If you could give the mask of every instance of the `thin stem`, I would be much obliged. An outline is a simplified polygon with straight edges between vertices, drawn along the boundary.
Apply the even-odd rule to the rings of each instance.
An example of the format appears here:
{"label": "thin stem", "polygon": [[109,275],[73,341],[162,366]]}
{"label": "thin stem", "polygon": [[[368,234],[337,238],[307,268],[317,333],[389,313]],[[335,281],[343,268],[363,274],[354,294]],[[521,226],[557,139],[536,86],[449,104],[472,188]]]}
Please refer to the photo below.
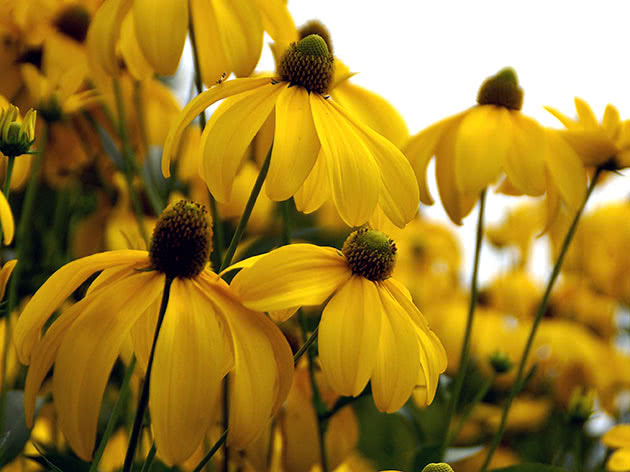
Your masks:
{"label": "thin stem", "polygon": [[264,161],[250,195],[242,215],[229,246],[224,256],[220,271],[222,271],[231,264],[234,254],[246,228],[250,216],[268,172],[273,146],[271,146]]}
{"label": "thin stem", "polygon": [[544,295],[540,304],[522,355],[515,380],[503,410],[499,427],[492,441],[484,462],[480,471],[485,472],[486,471],[491,459],[501,440],[505,429],[508,414],[513,401],[517,394],[521,390],[527,359],[530,351],[532,347],[539,323],[547,309],[552,289],[561,269],[564,259],[577,228],[580,217],[592,192],[595,187],[602,170],[599,166],[595,171],[588,188],[584,201],[576,213],[565,237],[559,254],[547,284]]}
{"label": "thin stem", "polygon": [[124,404],[125,404],[130,391],[130,381],[137,362],[135,356],[133,356],[131,362],[126,368],[124,378],[120,390],[118,399],[115,404],[109,419],[104,433],[90,467],[89,472],[97,472],[99,463],[101,459],[107,444],[113,432],[121,412]]}
{"label": "thin stem", "polygon": [[452,440],[456,438],[474,410],[475,406],[481,402],[493,384],[496,377],[494,372],[491,377],[486,380],[483,385],[478,391],[473,399],[466,407],[454,429],[450,430],[447,440],[447,447],[451,444]]}
{"label": "thin stem", "polygon": [[142,467],[141,472],[148,472],[151,467],[152,464],[156,454],[156,447],[154,442],[153,442],[149,451],[146,459]]}
{"label": "thin stem", "polygon": [[294,365],[298,365],[297,364],[299,360],[308,350],[317,338],[319,326],[317,326],[310,336],[299,349],[294,356]]}
{"label": "thin stem", "polygon": [[445,428],[444,429],[440,457],[444,457],[445,452],[448,446],[449,438],[450,424],[454,415],[461,393],[462,387],[469,361],[470,349],[470,345],[474,316],[478,298],[478,276],[480,261],[480,256],[483,237],[483,233],[485,202],[486,193],[485,189],[480,193],[479,205],[474,262],[471,284],[471,291],[468,315],[460,359],[460,365],[454,383],[454,385],[447,411]]}
{"label": "thin stem", "polygon": [[10,184],[14,166],[16,156],[9,155],[7,158],[7,166],[3,186],[3,194],[8,201],[10,190]]}
{"label": "thin stem", "polygon": [[220,448],[225,442],[227,438],[228,430],[225,430],[221,437],[217,440],[210,450],[199,463],[192,472],[200,472],[206,464],[210,461],[213,456]]}
{"label": "thin stem", "polygon": [[131,435],[123,467],[123,472],[127,472],[131,471],[136,448],[141,431],[143,421],[149,398],[149,391],[151,374],[155,351],[160,330],[167,307],[173,278],[166,276],[165,280],[162,298],[150,354],[143,386],[139,400]]}
{"label": "thin stem", "polygon": [[17,305],[18,291],[21,276],[25,263],[26,251],[30,243],[31,232],[30,227],[40,180],[41,168],[43,157],[48,140],[48,123],[44,122],[40,139],[40,147],[34,159],[30,177],[23,202],[22,209],[16,235],[16,253],[18,262],[13,271],[9,284],[7,314],[5,321],[5,340],[3,348],[2,367],[0,382],[0,432],[4,425],[6,402],[6,396],[9,386],[6,378],[7,362],[7,356],[12,336],[11,314]]}

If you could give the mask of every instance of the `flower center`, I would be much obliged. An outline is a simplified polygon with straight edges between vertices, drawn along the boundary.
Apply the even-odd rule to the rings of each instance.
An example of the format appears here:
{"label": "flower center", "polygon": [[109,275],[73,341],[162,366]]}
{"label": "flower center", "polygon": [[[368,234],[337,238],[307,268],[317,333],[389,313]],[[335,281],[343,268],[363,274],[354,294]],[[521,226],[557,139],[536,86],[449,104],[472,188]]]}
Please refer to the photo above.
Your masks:
{"label": "flower center", "polygon": [[500,106],[512,110],[521,110],[523,99],[523,90],[519,86],[517,77],[514,69],[507,67],[485,80],[479,90],[477,99],[478,105],[491,105]]}
{"label": "flower center", "polygon": [[347,260],[352,272],[373,281],[383,281],[390,277],[394,268],[397,249],[394,242],[385,234],[379,231],[365,228],[362,228],[352,233],[351,233],[344,243],[342,251]]}
{"label": "flower center", "polygon": [[165,209],[160,216],[154,229],[150,249],[150,259],[154,268],[170,277],[192,278],[199,274],[204,268],[209,258],[211,250],[211,228],[208,221],[207,212],[204,206],[192,201],[182,200]]}
{"label": "flower center", "polygon": [[423,472],[453,472],[453,470],[450,465],[449,465],[445,463],[431,463],[426,466],[422,471]]}
{"label": "flower center", "polygon": [[283,81],[287,81],[294,85],[302,86],[310,92],[314,92],[322,94],[326,93],[332,81],[334,69],[334,57],[329,51],[328,47],[324,39],[317,34],[312,34],[305,37],[298,42],[290,45],[279,64],[278,72]]}
{"label": "flower center", "polygon": [[90,14],[85,8],[80,5],[71,5],[59,13],[54,20],[55,25],[60,32],[70,37],[79,42],[83,42],[86,38],[91,18],[90,19]]}
{"label": "flower center", "polygon": [[299,28],[298,32],[300,39],[303,39],[310,35],[315,34],[321,37],[325,42],[329,52],[332,54],[333,52],[332,42],[330,33],[323,23],[318,20],[314,19],[315,20],[310,20]]}

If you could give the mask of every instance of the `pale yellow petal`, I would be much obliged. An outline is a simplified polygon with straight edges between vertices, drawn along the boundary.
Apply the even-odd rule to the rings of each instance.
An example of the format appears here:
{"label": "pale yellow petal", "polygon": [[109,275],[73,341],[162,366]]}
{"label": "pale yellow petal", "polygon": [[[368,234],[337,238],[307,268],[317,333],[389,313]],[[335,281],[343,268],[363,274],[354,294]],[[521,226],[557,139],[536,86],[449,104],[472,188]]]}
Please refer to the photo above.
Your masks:
{"label": "pale yellow petal", "polygon": [[579,121],[585,129],[594,129],[598,128],[597,120],[590,106],[582,99],[575,97],[574,101]]}
{"label": "pale yellow petal", "polygon": [[547,155],[546,164],[547,169],[555,184],[564,202],[571,208],[575,210],[583,203],[586,192],[586,172],[582,161],[572,148],[554,131],[549,130],[547,134],[548,151]]}
{"label": "pale yellow petal", "polygon": [[174,154],[179,147],[179,142],[185,129],[197,116],[214,103],[222,99],[262,86],[271,82],[271,78],[246,78],[240,79],[230,80],[214,86],[200,94],[188,103],[177,118],[170,131],[165,142],[162,157],[162,173],[166,178],[170,177],[170,162]]}
{"label": "pale yellow petal", "polygon": [[286,84],[276,85],[269,84],[250,93],[245,93],[242,97],[237,97],[231,102],[229,107],[224,107],[213,114],[202,135],[203,158],[200,162],[200,173],[214,197],[221,202],[229,201],[234,178],[247,149],[256,134],[273,109],[280,93],[286,88]]}
{"label": "pale yellow petal", "polygon": [[12,242],[14,235],[15,226],[14,225],[14,219],[12,213],[11,208],[6,198],[3,193],[0,193],[0,223],[2,228],[3,236],[3,241],[4,245],[8,245]]}
{"label": "pale yellow petal", "polygon": [[348,280],[351,274],[345,259],[338,250],[306,244],[293,244],[276,249],[259,259],[255,264],[236,275],[231,284],[245,305],[250,308],[262,311],[276,311],[304,305],[318,305],[324,302],[334,291]]}
{"label": "pale yellow petal", "polygon": [[256,0],[256,6],[261,15],[264,29],[274,41],[286,44],[298,40],[298,32],[292,17],[288,9],[287,4],[284,0]]}
{"label": "pale yellow petal", "polygon": [[513,133],[510,112],[505,108],[488,105],[475,107],[463,118],[458,128],[455,145],[455,180],[457,187],[462,194],[477,194],[496,180],[500,173],[508,150],[513,140]]}
{"label": "pale yellow petal", "polygon": [[310,97],[313,119],[326,161],[332,197],[336,207],[342,219],[350,226],[358,226],[366,222],[374,211],[379,198],[381,182],[378,165],[364,141],[353,129],[347,119],[343,116],[320,95],[312,93]]}
{"label": "pale yellow petal", "polygon": [[503,166],[512,184],[519,190],[527,195],[536,196],[543,194],[545,190],[545,158],[548,151],[543,128],[533,120],[522,115],[518,112],[510,112],[513,133],[511,146],[506,155]]}
{"label": "pale yellow petal", "polygon": [[295,86],[285,88],[278,97],[276,105],[276,123],[272,154],[266,184],[266,192],[270,199],[276,201],[284,201],[293,196],[302,185],[313,168],[320,149],[319,141],[313,121],[309,99],[309,92],[302,87]]}
{"label": "pale yellow petal", "polygon": [[330,190],[328,180],[328,174],[325,159],[320,148],[317,159],[309,175],[299,190],[295,193],[294,198],[295,204],[298,211],[308,214],[318,210],[330,196]]}
{"label": "pale yellow petal", "polygon": [[378,341],[380,337],[383,311],[376,283],[355,274],[341,287],[325,307],[319,326],[318,345],[323,374],[333,390],[342,395],[356,396],[363,390],[373,373],[377,358]]}
{"label": "pale yellow petal", "polygon": [[137,39],[147,61],[156,72],[163,75],[173,75],[177,69],[184,46],[188,30],[188,0],[134,0],[132,11]]}
{"label": "pale yellow petal", "polygon": [[621,122],[620,115],[616,107],[610,104],[608,104],[605,109],[603,118],[602,123],[602,127],[610,138],[614,140],[617,139],[621,130]]}
{"label": "pale yellow petal", "polygon": [[122,250],[100,253],[76,260],[64,266],[52,275],[31,298],[18,319],[14,334],[14,340],[20,361],[24,364],[28,364],[31,352],[40,335],[41,330],[48,318],[71,293],[93,273],[115,266],[124,265],[141,267],[149,263],[147,251]]}

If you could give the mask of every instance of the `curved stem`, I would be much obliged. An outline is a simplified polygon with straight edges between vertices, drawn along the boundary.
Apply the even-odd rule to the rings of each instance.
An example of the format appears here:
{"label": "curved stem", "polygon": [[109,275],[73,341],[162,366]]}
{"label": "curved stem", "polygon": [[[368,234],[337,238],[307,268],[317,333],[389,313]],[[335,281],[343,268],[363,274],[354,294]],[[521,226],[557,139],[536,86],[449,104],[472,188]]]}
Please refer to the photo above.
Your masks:
{"label": "curved stem", "polygon": [[460,359],[460,366],[454,381],[454,385],[447,411],[446,422],[443,435],[440,457],[444,457],[445,452],[448,447],[451,438],[450,429],[450,424],[459,400],[465,376],[469,361],[470,349],[470,345],[474,316],[478,298],[478,276],[480,261],[480,256],[483,237],[483,233],[485,202],[486,193],[485,189],[480,193],[479,205],[474,262],[471,284],[471,291],[468,315]]}
{"label": "curved stem", "polygon": [[526,363],[539,325],[546,310],[548,305],[552,289],[561,269],[566,254],[577,228],[580,217],[592,192],[595,187],[602,170],[598,166],[590,182],[584,201],[575,214],[571,224],[562,244],[561,249],[547,284],[546,289],[540,304],[521,358],[515,380],[503,410],[499,427],[492,441],[484,462],[480,471],[485,472],[487,469],[491,459],[501,440],[505,429],[508,414],[513,401],[522,387]]}
{"label": "curved stem", "polygon": [[166,276],[165,280],[161,304],[152,344],[150,355],[148,361],[146,373],[136,413],[123,467],[123,472],[130,472],[132,467],[135,452],[140,435],[145,412],[148,404],[151,373],[158,337],[167,307],[173,278]]}

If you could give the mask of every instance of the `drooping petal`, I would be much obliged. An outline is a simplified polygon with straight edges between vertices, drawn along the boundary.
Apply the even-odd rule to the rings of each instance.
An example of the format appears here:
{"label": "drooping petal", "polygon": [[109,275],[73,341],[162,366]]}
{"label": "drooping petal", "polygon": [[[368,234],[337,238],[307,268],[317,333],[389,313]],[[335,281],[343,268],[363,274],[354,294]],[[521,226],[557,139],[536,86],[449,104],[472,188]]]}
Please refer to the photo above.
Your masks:
{"label": "drooping petal", "polygon": [[379,294],[383,308],[383,320],[375,365],[371,380],[372,392],[375,404],[380,411],[391,413],[401,408],[411,395],[416,383],[419,369],[421,370],[418,340],[414,327],[406,312],[392,297],[386,290],[379,290]]}
{"label": "drooping petal", "polygon": [[[208,294],[230,329],[234,354],[234,366],[229,376],[230,386],[230,403],[228,443],[238,448],[243,448],[257,437],[267,424],[271,415],[275,413],[288,394],[293,379],[293,357],[290,347],[280,330],[267,318],[261,313],[249,310],[241,305],[224,282],[217,280],[214,284],[213,293]],[[205,282],[209,279],[201,279]]]}
{"label": "drooping petal", "polygon": [[133,15],[127,15],[123,21],[120,33],[120,50],[129,71],[136,80],[151,79],[154,73],[153,69],[143,54],[138,41],[134,24]]}
{"label": "drooping petal", "polygon": [[505,108],[489,105],[476,107],[468,112],[459,125],[456,137],[455,148],[455,181],[459,191],[465,194],[478,194],[499,176],[508,150],[513,138],[513,133],[509,111]]}
{"label": "drooping petal", "polygon": [[584,129],[593,129],[598,128],[597,120],[590,106],[582,99],[575,97],[574,101],[578,117],[578,118]]}
{"label": "drooping petal", "polygon": [[351,272],[344,258],[337,249],[316,246],[309,244],[293,244],[276,249],[261,258],[251,267],[243,270],[234,278],[231,285],[238,294],[244,305],[252,309],[263,311],[278,311],[298,306],[319,305],[351,277]]}
{"label": "drooping petal", "polygon": [[165,178],[170,177],[170,162],[172,157],[179,147],[179,142],[183,133],[185,128],[202,112],[214,103],[227,97],[234,95],[271,83],[271,78],[244,78],[240,79],[230,80],[214,86],[198,95],[185,106],[173,125],[165,142],[162,157],[162,172]]}
{"label": "drooping petal", "polygon": [[203,82],[207,87],[213,85],[220,79],[222,75],[229,76],[232,71],[231,66],[223,50],[219,33],[219,29],[218,22],[212,0],[191,0],[190,4],[191,14],[198,53],[200,71]]}
{"label": "drooping petal", "polygon": [[136,35],[140,46],[148,62],[157,73],[164,75],[174,75],[180,60],[188,31],[188,0],[134,0],[133,9],[133,16]]}
{"label": "drooping petal", "polygon": [[9,204],[6,198],[3,193],[0,193],[0,223],[2,228],[3,236],[3,241],[5,245],[9,245],[12,241],[14,236],[14,221],[11,209]]}
{"label": "drooping petal", "polygon": [[326,161],[331,191],[334,203],[342,219],[350,226],[358,226],[366,222],[374,211],[379,199],[381,184],[380,171],[370,151],[364,142],[353,129],[347,119],[343,116],[320,95],[312,93],[310,97],[313,119]]}
{"label": "drooping petal", "polygon": [[587,165],[600,165],[607,161],[617,153],[617,149],[614,142],[608,138],[605,132],[601,129],[595,129],[591,130],[568,130],[560,132],[561,136],[568,142]]}
{"label": "drooping petal", "polygon": [[555,131],[548,131],[547,136],[548,150],[547,154],[546,165],[548,171],[565,203],[571,208],[575,210],[583,203],[586,192],[586,184],[587,180],[586,173],[584,166],[578,155],[573,150]]}
{"label": "drooping petal", "polygon": [[229,202],[234,178],[247,149],[252,140],[266,119],[272,111],[279,95],[287,84],[277,85],[270,84],[249,93],[244,93],[242,97],[236,97],[229,105],[214,113],[208,123],[202,135],[203,158],[200,162],[200,174],[217,200],[221,202]]}
{"label": "drooping petal", "polygon": [[230,0],[213,0],[214,12],[216,16],[219,35],[224,54],[231,66],[231,70],[239,77],[248,76],[254,69],[261,55],[263,38],[263,29],[261,17],[252,0],[244,0],[237,2]]}
{"label": "drooping petal", "polygon": [[154,272],[134,274],[99,292],[97,301],[81,314],[68,330],[62,341],[57,354],[53,378],[53,396],[62,431],[75,452],[84,460],[90,460],[96,436],[96,430],[102,397],[110,372],[130,329],[144,309],[158,297],[162,288],[164,276]]}
{"label": "drooping petal", "polygon": [[323,373],[328,382],[337,393],[350,396],[357,396],[363,389],[372,375],[377,358],[377,349],[380,339],[383,310],[376,284],[362,277],[355,275],[343,285],[325,307],[319,327],[318,339],[320,359]]}
{"label": "drooping petal", "polygon": [[17,263],[17,259],[13,259],[4,263],[4,264],[0,270],[0,301],[3,299],[8,281]]}
{"label": "drooping petal", "polygon": [[339,84],[331,91],[331,95],[336,102],[340,104],[353,115],[370,128],[386,138],[399,148],[402,147],[409,137],[409,130],[402,116],[389,102],[379,95],[364,88],[347,81],[344,81]]}
{"label": "drooping petal", "polygon": [[41,329],[48,318],[71,293],[92,274],[101,270],[120,265],[140,266],[144,263],[148,265],[148,255],[146,251],[123,250],[100,253],[76,260],[64,266],[53,274],[40,288],[33,296],[25,307],[17,322],[14,336],[14,340],[20,362],[28,365],[31,351],[39,338]]}
{"label": "drooping petal", "polygon": [[104,2],[96,12],[90,24],[87,37],[88,56],[93,60],[97,67],[101,68],[110,75],[117,75],[119,71],[119,66],[116,55],[116,48],[122,23],[124,18],[132,7],[133,0],[112,0]]}
{"label": "drooping petal", "polygon": [[295,205],[298,211],[308,214],[313,212],[320,208],[330,196],[330,190],[328,180],[328,173],[326,167],[325,158],[320,151],[312,170],[307,178],[294,196]]}
{"label": "drooping petal", "polygon": [[133,350],[139,365],[143,372],[146,372],[147,367],[158,317],[161,300],[155,300],[138,319],[131,329],[130,333]]}
{"label": "drooping petal", "polygon": [[314,165],[320,149],[319,141],[313,121],[309,99],[309,92],[301,86],[285,87],[278,97],[276,105],[276,121],[273,148],[266,184],[266,191],[270,199],[277,201],[284,201],[293,196],[307,178]]}
{"label": "drooping petal", "polygon": [[379,199],[379,205],[391,221],[402,229],[417,214],[419,203],[419,196],[418,185],[412,167],[403,153],[391,142],[365,125],[355,119],[345,110],[335,103],[331,102],[332,106],[336,108],[340,115],[344,116],[352,126],[354,130],[367,146],[379,169],[382,183]]}
{"label": "drooping petal", "polygon": [[426,175],[426,170],[430,160],[436,152],[438,143],[445,131],[456,124],[461,119],[462,113],[445,119],[427,128],[411,138],[403,148],[403,151],[411,163],[414,170],[419,187],[421,201],[427,205],[433,205],[433,200],[428,189]]}
{"label": "drooping petal", "polygon": [[175,279],[172,284],[169,301],[157,343],[151,379],[149,404],[158,455],[169,465],[180,464],[193,454],[203,439],[214,415],[224,372],[225,357],[230,351],[224,344],[224,322],[206,296],[201,293],[191,280]]}
{"label": "drooping petal", "polygon": [[543,194],[545,190],[545,158],[548,151],[543,128],[533,120],[524,116],[517,112],[510,113],[513,133],[511,146],[506,155],[503,166],[512,184],[525,194],[535,196]]}
{"label": "drooping petal", "polygon": [[283,0],[256,0],[256,6],[261,15],[264,29],[275,42],[286,44],[298,40],[298,36],[297,29],[286,4]]}

